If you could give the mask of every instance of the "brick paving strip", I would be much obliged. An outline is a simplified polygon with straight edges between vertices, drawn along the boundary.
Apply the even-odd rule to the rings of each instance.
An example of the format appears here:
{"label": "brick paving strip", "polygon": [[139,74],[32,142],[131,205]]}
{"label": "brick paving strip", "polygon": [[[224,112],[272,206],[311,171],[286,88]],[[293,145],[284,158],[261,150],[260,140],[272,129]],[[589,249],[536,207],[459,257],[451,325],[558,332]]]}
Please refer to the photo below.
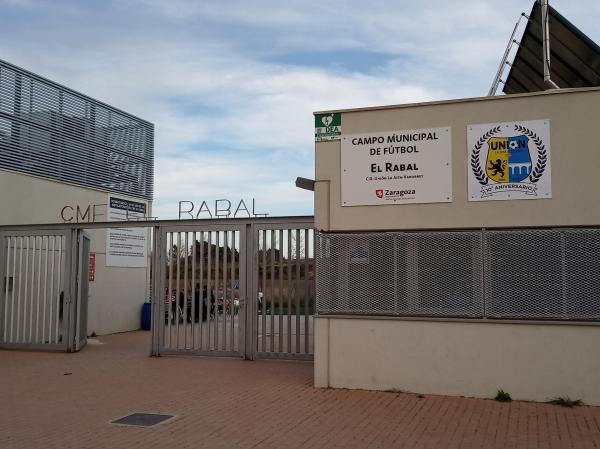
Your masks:
{"label": "brick paving strip", "polygon": [[[42,449],[204,448],[550,448],[600,448],[600,407],[565,408],[552,405],[522,402],[500,403],[490,400],[428,396],[421,398],[414,394],[312,388],[312,364],[304,362],[268,361],[247,362],[231,359],[183,357],[148,358],[150,334],[145,331],[101,337],[102,345],[90,345],[77,355],[10,351],[0,351],[0,449],[38,448]],[[117,425],[109,423],[134,412],[175,415],[172,419],[148,428]]]}

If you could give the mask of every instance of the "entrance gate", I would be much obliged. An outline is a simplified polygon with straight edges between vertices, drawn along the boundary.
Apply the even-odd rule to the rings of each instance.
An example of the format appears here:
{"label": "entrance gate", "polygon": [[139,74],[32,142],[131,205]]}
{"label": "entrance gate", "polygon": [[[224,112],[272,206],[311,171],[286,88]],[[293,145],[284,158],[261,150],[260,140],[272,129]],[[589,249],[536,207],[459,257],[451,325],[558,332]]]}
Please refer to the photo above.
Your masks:
{"label": "entrance gate", "polygon": [[84,229],[144,227],[153,229],[152,262],[152,355],[188,354],[243,357],[247,359],[266,358],[313,359],[313,321],[315,298],[315,245],[313,217],[270,217],[266,218],[175,221],[154,221],[6,226],[0,228],[0,347],[76,351],[85,346],[87,332],[88,271],[90,240]]}
{"label": "entrance gate", "polygon": [[207,355],[244,356],[245,303],[239,299],[246,297],[246,231],[244,225],[195,225],[161,227],[158,232],[157,252],[161,258],[154,272],[159,276],[158,288],[154,293],[154,333],[158,333],[158,353],[162,355],[184,353]]}
{"label": "entrance gate", "polygon": [[181,222],[156,226],[154,247],[152,353],[156,355],[186,354],[242,357],[248,359],[273,357],[295,359],[313,359],[314,271],[314,237],[312,216],[276,219],[228,220],[222,224],[211,222]]}
{"label": "entrance gate", "polygon": [[77,229],[42,229],[31,230],[8,230],[0,232],[0,342],[0,348],[12,348],[54,350],[71,352],[80,350],[86,343],[87,327],[88,265],[90,242],[89,234]]}

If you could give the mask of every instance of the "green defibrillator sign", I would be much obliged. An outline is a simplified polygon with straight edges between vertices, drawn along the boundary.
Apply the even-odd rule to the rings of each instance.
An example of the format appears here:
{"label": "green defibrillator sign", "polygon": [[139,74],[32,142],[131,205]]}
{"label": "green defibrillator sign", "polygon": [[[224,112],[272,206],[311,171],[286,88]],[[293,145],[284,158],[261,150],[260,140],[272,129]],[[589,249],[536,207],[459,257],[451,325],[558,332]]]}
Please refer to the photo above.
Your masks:
{"label": "green defibrillator sign", "polygon": [[341,113],[330,113],[326,114],[315,114],[315,141],[318,142],[323,141],[340,140],[342,132],[341,119]]}

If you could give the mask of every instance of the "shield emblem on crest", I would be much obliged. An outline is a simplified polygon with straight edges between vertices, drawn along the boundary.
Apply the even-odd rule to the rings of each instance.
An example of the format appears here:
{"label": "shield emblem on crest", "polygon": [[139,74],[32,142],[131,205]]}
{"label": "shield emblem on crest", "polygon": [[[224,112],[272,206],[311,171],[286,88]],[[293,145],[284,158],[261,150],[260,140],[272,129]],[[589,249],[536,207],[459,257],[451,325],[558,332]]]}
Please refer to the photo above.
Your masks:
{"label": "shield emblem on crest", "polygon": [[530,175],[532,167],[531,156],[529,150],[529,138],[525,135],[505,137],[493,137],[488,140],[488,152],[486,160],[486,173],[488,177],[498,183],[519,182],[523,181]]}

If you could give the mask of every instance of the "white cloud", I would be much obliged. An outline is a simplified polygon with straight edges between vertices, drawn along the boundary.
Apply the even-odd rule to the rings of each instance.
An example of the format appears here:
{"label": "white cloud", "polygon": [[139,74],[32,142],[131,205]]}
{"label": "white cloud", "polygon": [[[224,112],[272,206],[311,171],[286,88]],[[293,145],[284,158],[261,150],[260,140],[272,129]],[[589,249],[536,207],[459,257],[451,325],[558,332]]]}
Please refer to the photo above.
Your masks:
{"label": "white cloud", "polygon": [[[216,199],[229,199],[235,206],[243,199],[250,210],[252,206],[252,198],[256,200],[256,213],[267,213],[271,215],[312,214],[312,193],[297,189],[294,184],[294,180],[297,175],[307,175],[284,158],[274,158],[267,155],[263,158],[256,158],[251,155],[231,156],[196,154],[192,153],[176,159],[171,157],[159,158],[155,175],[156,189],[162,193],[155,203],[154,214],[164,218],[177,218],[179,201],[192,201],[196,214],[203,200],[208,202],[212,210]],[[277,170],[269,169],[276,166]]]}
{"label": "white cloud", "polygon": [[[312,111],[420,101],[486,93],[517,16],[524,9],[528,12],[532,4],[514,0],[500,3],[491,1],[444,2],[336,1],[309,4],[299,0],[280,2],[270,0],[217,2],[184,0],[159,1],[133,0],[99,4],[58,0],[49,4],[32,0],[0,0],[12,13],[10,21],[0,17],[0,28],[5,31],[0,47],[3,58],[153,122],[156,127],[156,211],[172,217],[179,200],[254,197],[271,213],[311,213],[311,195],[292,186],[296,175],[312,177],[313,126]],[[600,6],[586,1],[586,7],[558,1],[556,7],[585,30],[598,34],[590,19],[590,10],[600,12]],[[381,56],[373,67],[367,67],[359,60],[328,64],[327,56],[336,62],[336,52],[342,50],[359,53],[374,52]],[[326,54],[321,66],[293,56],[298,52]]]}

